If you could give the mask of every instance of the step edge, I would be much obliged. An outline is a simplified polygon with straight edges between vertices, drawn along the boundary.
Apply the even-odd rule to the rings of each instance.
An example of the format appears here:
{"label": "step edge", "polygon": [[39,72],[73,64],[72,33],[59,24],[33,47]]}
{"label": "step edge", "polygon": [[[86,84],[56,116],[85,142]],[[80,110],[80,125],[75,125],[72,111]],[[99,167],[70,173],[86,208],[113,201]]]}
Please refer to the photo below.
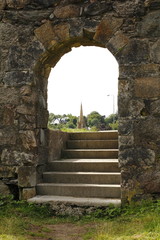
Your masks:
{"label": "step edge", "polygon": [[36,185],[37,187],[42,186],[40,187],[44,186],[44,187],[48,185],[48,186],[52,186],[55,187],[53,186],[57,187],[55,186],[68,187],[100,187],[98,188],[102,187],[115,188],[121,188],[121,185],[119,184],[82,184],[84,183],[80,184],[72,184],[68,183],[70,184],[66,183],[40,183]]}
{"label": "step edge", "polygon": [[118,149],[105,149],[101,148],[103,149],[66,149],[62,151],[65,152],[70,152],[68,151],[79,152],[83,151],[86,152],[91,151],[96,152],[103,151],[101,152],[106,152],[113,151],[117,152],[120,150]]}
{"label": "step edge", "polygon": [[64,172],[60,171],[62,172],[55,171],[57,172],[53,171],[47,171],[42,173],[45,175],[49,175],[53,174],[58,175],[64,175],[62,174],[67,175],[78,175],[76,176],[83,175],[104,175],[108,176],[109,174],[109,176],[114,175],[112,176],[116,175],[119,176],[122,174],[119,172]]}
{"label": "step edge", "polygon": [[96,159],[97,158],[93,158],[89,159],[87,158],[80,159],[82,158],[68,158],[64,159],[54,160],[47,163],[47,164],[60,163],[117,163],[120,161],[116,158],[110,159],[105,158],[107,159],[100,158]]}
{"label": "step edge", "polygon": [[79,206],[107,206],[111,204],[113,204],[116,206],[120,206],[121,204],[121,199],[119,198],[89,198],[76,197],[66,196],[42,195],[36,195],[36,196],[27,200],[28,202],[47,203],[68,203],[75,204]]}
{"label": "step edge", "polygon": [[71,142],[91,142],[89,141],[94,142],[114,142],[115,143],[116,142],[117,144],[118,140],[119,139],[112,139],[106,140],[108,139],[103,139],[97,140],[99,139],[95,140],[97,139],[78,139],[80,140],[77,139],[73,140],[75,139],[70,139],[66,141],[70,143]]}

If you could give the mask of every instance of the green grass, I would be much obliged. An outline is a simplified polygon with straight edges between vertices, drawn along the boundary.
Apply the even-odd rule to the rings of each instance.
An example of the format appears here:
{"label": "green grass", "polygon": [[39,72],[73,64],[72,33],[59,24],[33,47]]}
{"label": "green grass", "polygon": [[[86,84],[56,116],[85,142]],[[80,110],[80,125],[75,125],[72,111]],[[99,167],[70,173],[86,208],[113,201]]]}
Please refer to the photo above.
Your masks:
{"label": "green grass", "polygon": [[103,223],[99,229],[94,237],[94,240],[137,240],[135,239],[142,240],[160,240],[160,201],[158,201],[154,203],[152,202],[143,202],[140,204],[136,204],[129,206],[126,207],[122,209],[120,215],[116,217],[114,215],[113,219],[108,219],[108,221],[103,220]]}
{"label": "green grass", "polygon": [[[160,240],[160,201],[152,202],[142,202],[139,204],[134,204],[120,208],[115,208],[112,206],[106,209],[99,209],[91,214],[78,219],[79,218],[61,217],[53,216],[53,212],[47,205],[43,206],[41,205],[29,204],[24,201],[17,202],[8,197],[4,198],[0,197],[0,240],[12,240],[47,239],[55,233],[51,226],[62,225],[63,229],[66,223],[66,237],[68,234],[68,224],[74,227],[88,229],[85,231],[79,231],[83,240],[156,240]],[[77,232],[72,232],[71,239],[72,240],[72,236],[76,236]]]}
{"label": "green grass", "polygon": [[64,132],[94,132],[98,131],[96,127],[93,127],[95,128],[91,128],[90,130],[84,128],[80,129],[76,128],[77,129],[65,128],[59,129]]}

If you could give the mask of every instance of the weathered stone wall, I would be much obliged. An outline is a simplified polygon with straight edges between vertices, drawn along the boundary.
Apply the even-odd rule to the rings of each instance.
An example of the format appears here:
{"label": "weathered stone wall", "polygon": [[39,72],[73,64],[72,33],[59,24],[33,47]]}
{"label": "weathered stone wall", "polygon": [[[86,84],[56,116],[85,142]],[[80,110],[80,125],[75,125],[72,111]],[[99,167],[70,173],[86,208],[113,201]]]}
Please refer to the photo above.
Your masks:
{"label": "weathered stone wall", "polygon": [[5,183],[18,184],[21,194],[21,198],[27,198],[35,194],[35,186],[47,161],[48,147],[48,136],[47,123],[48,119],[47,102],[47,80],[51,69],[65,53],[69,52],[72,47],[77,47],[81,45],[92,46],[98,46],[109,49],[119,62],[119,123],[119,144],[120,150],[119,159],[122,175],[122,199],[128,200],[160,194],[160,39],[160,0],[154,0],[52,0],[0,0],[0,54],[1,58],[0,65],[0,180]]}
{"label": "weathered stone wall", "polygon": [[69,134],[67,132],[63,132],[58,130],[49,130],[48,151],[48,162],[56,160],[61,159],[61,155],[62,149],[65,149],[66,147],[66,143],[69,138]]}

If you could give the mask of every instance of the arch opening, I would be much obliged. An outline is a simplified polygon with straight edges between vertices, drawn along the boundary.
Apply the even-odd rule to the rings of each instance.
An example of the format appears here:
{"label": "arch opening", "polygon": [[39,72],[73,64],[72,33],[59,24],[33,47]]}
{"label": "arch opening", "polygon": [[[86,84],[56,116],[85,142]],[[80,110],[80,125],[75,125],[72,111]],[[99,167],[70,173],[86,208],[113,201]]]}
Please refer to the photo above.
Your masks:
{"label": "arch opening", "polygon": [[[103,130],[115,128],[116,125],[112,127],[108,125],[117,118],[118,112],[117,104],[118,82],[118,76],[119,72],[118,68],[118,64],[115,58],[106,48],[81,46],[77,48],[72,48],[72,51],[66,54],[62,57],[54,68],[52,68],[48,81],[48,109],[50,114],[54,113],[54,115],[61,115],[61,116],[69,114],[77,117],[78,118],[80,110],[80,104],[83,103],[83,112],[85,116],[95,111],[99,113],[104,118],[111,117],[107,122],[107,126],[104,121]],[[55,116],[55,124],[51,127],[58,128],[63,128],[58,121]],[[70,124],[71,128],[76,128],[77,123],[73,124]]]}

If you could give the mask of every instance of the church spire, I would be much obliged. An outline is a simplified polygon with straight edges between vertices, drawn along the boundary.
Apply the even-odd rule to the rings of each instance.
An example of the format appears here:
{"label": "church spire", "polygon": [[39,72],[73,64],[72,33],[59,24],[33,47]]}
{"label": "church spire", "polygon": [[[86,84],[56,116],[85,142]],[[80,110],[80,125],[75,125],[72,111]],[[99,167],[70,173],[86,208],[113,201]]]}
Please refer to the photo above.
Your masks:
{"label": "church spire", "polygon": [[80,115],[78,121],[78,128],[81,129],[85,127],[84,118],[83,113],[83,109],[82,104],[81,102],[80,111]]}

